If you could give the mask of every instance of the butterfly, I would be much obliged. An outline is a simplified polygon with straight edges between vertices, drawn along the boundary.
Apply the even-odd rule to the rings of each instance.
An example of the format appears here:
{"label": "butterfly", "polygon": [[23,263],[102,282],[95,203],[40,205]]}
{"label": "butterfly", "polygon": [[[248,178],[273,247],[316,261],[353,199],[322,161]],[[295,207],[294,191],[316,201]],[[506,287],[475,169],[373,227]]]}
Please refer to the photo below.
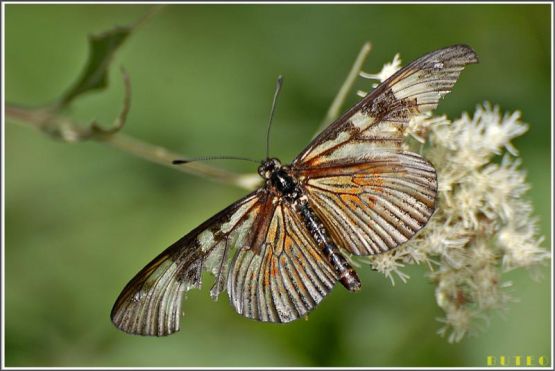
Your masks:
{"label": "butterfly", "polygon": [[157,336],[169,335],[179,330],[183,295],[192,288],[200,288],[202,271],[214,274],[215,281],[209,293],[215,301],[222,291],[226,291],[235,310],[243,316],[265,322],[289,322],[306,315],[320,303],[338,281],[348,290],[354,292],[361,288],[361,281],[344,255],[367,256],[386,252],[406,242],[424,227],[436,209],[437,177],[433,165],[417,153],[408,152],[402,148],[405,129],[411,118],[436,108],[440,99],[450,91],[466,64],[479,62],[476,53],[467,45],[455,45],[428,53],[396,72],[320,133],[288,166],[273,158],[267,158],[259,165],[258,172],[264,181],[264,185],[218,213],[174,243],[143,268],[123,289],[112,309],[111,318],[116,327],[130,334]]}

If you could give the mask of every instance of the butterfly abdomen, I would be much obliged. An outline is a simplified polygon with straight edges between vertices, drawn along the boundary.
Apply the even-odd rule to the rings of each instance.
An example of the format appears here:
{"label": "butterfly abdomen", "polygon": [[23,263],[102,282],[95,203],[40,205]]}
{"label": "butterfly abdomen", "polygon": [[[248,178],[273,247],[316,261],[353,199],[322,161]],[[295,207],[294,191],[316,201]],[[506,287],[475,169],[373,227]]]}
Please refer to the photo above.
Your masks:
{"label": "butterfly abdomen", "polygon": [[306,200],[300,199],[297,207],[307,228],[314,239],[317,243],[326,258],[337,274],[340,282],[350,291],[358,291],[361,287],[361,283],[356,272],[347,261],[328,235],[327,231],[316,214],[312,210]]}

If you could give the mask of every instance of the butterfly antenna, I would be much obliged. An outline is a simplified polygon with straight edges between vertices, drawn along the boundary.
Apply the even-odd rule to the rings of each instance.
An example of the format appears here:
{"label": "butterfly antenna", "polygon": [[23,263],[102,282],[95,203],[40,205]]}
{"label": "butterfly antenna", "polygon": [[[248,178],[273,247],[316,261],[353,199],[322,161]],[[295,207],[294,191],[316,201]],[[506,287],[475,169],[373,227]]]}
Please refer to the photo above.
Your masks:
{"label": "butterfly antenna", "polygon": [[269,159],[270,137],[271,126],[273,119],[275,111],[277,100],[277,98],[280,92],[283,82],[283,76],[279,75],[277,79],[276,85],[276,89],[274,95],[272,104],[271,111],[268,124],[266,142],[266,158]]}
{"label": "butterfly antenna", "polygon": [[200,161],[219,160],[240,160],[253,162],[257,163],[261,162],[250,158],[235,156],[206,156],[204,157],[200,157],[188,159],[177,159],[172,161],[172,164],[176,165],[185,164],[192,162]]}

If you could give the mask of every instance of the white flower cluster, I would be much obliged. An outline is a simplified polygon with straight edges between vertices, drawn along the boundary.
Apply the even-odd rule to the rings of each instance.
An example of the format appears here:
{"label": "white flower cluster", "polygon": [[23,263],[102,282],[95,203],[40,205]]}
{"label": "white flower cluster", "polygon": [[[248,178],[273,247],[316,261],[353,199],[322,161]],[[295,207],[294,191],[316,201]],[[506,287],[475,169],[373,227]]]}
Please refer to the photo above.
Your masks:
{"label": "white flower cluster", "polygon": [[[452,122],[445,117],[423,116],[411,121],[407,129],[406,148],[420,153],[435,166],[438,177],[438,200],[436,212],[423,230],[406,244],[388,253],[371,257],[364,261],[394,282],[394,273],[404,282],[409,277],[400,270],[407,264],[427,263],[429,277],[436,286],[436,302],[445,313],[439,333],[447,337],[449,342],[456,342],[479,327],[477,321],[487,319],[490,311],[494,309],[503,310],[511,299],[506,289],[511,284],[502,280],[502,273],[515,268],[536,268],[550,259],[550,253],[540,246],[543,239],[539,237],[531,203],[523,197],[529,188],[515,147],[511,144],[511,140],[527,131],[527,125],[521,121],[519,112],[501,115],[498,108],[486,103],[478,107],[472,117],[467,114]],[[401,66],[397,55],[393,63],[386,65],[381,73],[363,76],[383,81]]]}

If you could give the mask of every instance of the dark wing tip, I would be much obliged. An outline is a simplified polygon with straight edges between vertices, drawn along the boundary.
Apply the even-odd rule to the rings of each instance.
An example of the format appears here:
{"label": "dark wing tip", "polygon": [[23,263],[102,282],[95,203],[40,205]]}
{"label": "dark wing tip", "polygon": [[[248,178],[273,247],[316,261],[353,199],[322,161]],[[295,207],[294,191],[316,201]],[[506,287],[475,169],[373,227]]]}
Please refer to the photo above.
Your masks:
{"label": "dark wing tip", "polygon": [[476,63],[480,62],[477,54],[473,48],[466,44],[456,44],[439,50],[436,52],[441,53],[442,57],[449,59],[452,58],[457,59],[466,64]]}

